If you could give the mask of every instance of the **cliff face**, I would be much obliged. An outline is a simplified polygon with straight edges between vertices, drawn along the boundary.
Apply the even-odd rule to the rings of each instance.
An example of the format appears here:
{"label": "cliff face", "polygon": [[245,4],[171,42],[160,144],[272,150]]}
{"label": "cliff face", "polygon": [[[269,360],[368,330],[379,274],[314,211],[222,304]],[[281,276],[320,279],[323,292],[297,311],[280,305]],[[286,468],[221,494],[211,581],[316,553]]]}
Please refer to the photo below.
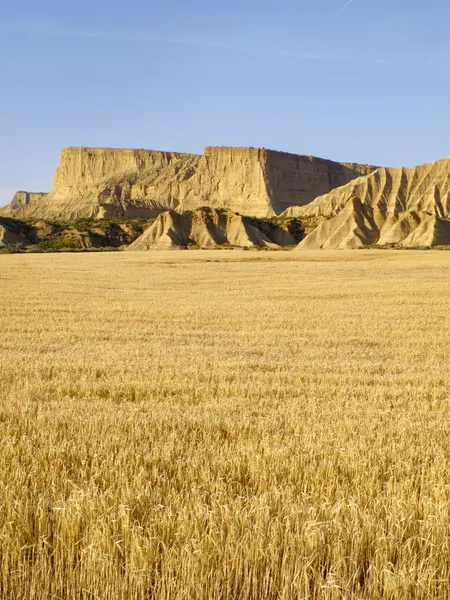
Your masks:
{"label": "cliff face", "polygon": [[61,152],[60,161],[55,174],[51,192],[24,205],[11,204],[4,208],[1,214],[21,218],[71,219],[84,218],[143,218],[156,216],[164,209],[177,206],[177,187],[191,165],[197,163],[199,156],[155,151],[88,148],[67,148]]}
{"label": "cliff face", "polygon": [[17,191],[10,205],[12,210],[19,210],[26,207],[31,204],[41,199],[46,193],[37,193],[22,191]]}
{"label": "cliff face", "polygon": [[222,148],[206,147],[203,155],[200,159],[196,170],[185,186],[179,207],[179,211],[194,210],[202,206],[208,206],[214,208],[226,208],[239,213],[263,217],[272,215],[270,196],[268,192],[264,177],[264,150],[249,148]]}
{"label": "cliff face", "polygon": [[207,147],[203,155],[198,155],[142,150],[71,148],[63,150],[50,193],[43,196],[29,197],[27,201],[15,201],[0,211],[2,215],[20,218],[72,219],[85,217],[110,218],[137,218],[154,217],[166,209],[193,210],[202,206],[225,208],[248,216],[269,217],[278,214],[290,206],[306,204],[318,196],[350,181],[361,174],[375,170],[371,166],[342,164],[316,158],[252,148],[221,148]]}
{"label": "cliff face", "polygon": [[289,207],[295,205],[307,205],[317,197],[327,193],[340,186],[344,185],[358,177],[374,171],[375,167],[364,165],[355,165],[340,163],[308,156],[304,156],[270,151],[265,152],[265,178],[273,209],[276,214],[280,214]]}
{"label": "cliff face", "polygon": [[73,191],[81,191],[103,181],[125,174],[136,174],[148,171],[159,171],[164,169],[173,162],[189,156],[181,153],[173,153],[157,151],[125,149],[83,148],[68,148],[62,150],[59,164],[54,177],[52,191],[66,192],[68,187]]}
{"label": "cliff face", "polygon": [[361,174],[375,169],[361,165],[349,166],[322,159],[256,148],[227,148],[207,147],[199,162],[198,168],[189,183],[188,189],[180,205],[180,210],[194,210],[203,204],[218,208],[225,207],[245,215],[268,217],[279,214],[291,205],[305,205],[318,196],[328,192],[340,185],[344,185]]}

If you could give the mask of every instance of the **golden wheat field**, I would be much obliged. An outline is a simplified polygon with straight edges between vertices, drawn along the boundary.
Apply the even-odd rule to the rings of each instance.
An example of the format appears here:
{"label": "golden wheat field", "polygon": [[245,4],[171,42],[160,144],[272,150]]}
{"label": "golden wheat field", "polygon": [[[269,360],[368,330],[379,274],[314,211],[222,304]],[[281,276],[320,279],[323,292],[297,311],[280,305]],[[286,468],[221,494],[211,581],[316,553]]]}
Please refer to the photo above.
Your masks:
{"label": "golden wheat field", "polygon": [[450,598],[450,404],[449,381],[450,331],[450,253],[433,252],[322,252],[182,251],[178,252],[26,255],[0,255],[0,599],[5,600],[200,600],[415,599]]}

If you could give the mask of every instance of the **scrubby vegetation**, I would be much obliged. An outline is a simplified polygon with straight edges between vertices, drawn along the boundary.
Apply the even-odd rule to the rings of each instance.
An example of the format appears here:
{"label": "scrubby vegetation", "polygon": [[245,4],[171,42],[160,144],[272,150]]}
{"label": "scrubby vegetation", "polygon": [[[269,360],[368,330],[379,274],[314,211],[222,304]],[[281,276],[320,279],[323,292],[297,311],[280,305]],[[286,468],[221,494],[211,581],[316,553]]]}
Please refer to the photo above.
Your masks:
{"label": "scrubby vegetation", "polygon": [[[5,225],[21,234],[21,242],[0,247],[0,253],[43,252],[63,252],[112,251],[124,248],[135,241],[156,219],[131,219],[127,220],[111,219],[81,219],[66,221],[36,220],[24,221],[8,218],[1,218]],[[310,220],[305,220],[305,226],[300,219],[260,218],[244,217],[245,221],[261,231],[270,238],[278,231],[287,230],[292,236],[295,243],[300,242],[308,229]]]}
{"label": "scrubby vegetation", "polygon": [[100,250],[107,251],[116,250],[128,245],[140,236],[143,232],[155,220],[151,219],[119,220],[115,219],[82,219],[67,221],[47,221],[41,220],[19,221],[15,219],[2,219],[9,228],[20,229],[23,235],[20,243],[11,245],[0,249],[2,253],[31,252],[84,251],[91,251]]}

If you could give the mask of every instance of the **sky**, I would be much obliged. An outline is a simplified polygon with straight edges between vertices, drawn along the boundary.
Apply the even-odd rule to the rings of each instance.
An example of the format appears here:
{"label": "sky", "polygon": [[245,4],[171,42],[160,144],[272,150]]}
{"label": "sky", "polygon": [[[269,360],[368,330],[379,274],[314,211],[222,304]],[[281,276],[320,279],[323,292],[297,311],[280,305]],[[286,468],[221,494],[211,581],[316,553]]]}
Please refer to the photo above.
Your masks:
{"label": "sky", "polygon": [[0,205],[5,204],[16,190],[49,191],[61,148],[73,146],[130,147],[201,153],[205,145],[255,146],[339,160],[390,166],[411,166],[443,158],[450,154],[450,3],[446,0],[270,0],[158,0],[78,0],[74,2],[55,0],[0,0]]}

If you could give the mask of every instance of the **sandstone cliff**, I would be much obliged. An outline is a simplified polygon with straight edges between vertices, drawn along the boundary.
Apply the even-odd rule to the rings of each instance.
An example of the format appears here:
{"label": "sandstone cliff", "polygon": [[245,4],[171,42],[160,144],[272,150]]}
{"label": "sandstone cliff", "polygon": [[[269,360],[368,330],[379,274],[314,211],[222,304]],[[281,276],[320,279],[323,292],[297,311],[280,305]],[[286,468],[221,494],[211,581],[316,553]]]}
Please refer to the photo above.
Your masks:
{"label": "sandstone cliff", "polygon": [[289,208],[282,216],[287,217],[308,218],[322,217],[326,219],[300,243],[299,249],[312,249],[355,248],[373,245],[396,245],[402,247],[428,247],[450,244],[450,158],[434,163],[408,169],[387,169],[381,168],[365,177],[361,177],[344,186],[316,199],[307,206]]}
{"label": "sandstone cliff", "polygon": [[31,204],[33,204],[42,198],[46,193],[35,193],[23,191],[18,191],[14,196],[13,200],[10,204],[11,209],[16,211],[26,207]]}
{"label": "sandstone cliff", "polygon": [[290,230],[288,224],[281,225],[274,222],[267,222],[254,218],[243,216],[226,209],[216,209],[208,207],[204,207],[193,211],[180,212],[169,210],[160,215],[156,220],[127,250],[185,249],[189,247],[200,248],[213,248],[221,246],[229,246],[245,248],[262,247],[276,249],[282,246],[294,246],[298,241]]}
{"label": "sandstone cliff", "polygon": [[15,199],[10,205],[0,210],[0,214],[20,218],[71,219],[84,218],[152,218],[167,209],[190,210],[205,206],[225,208],[250,216],[267,217],[279,214],[290,206],[307,204],[315,198],[364,174],[372,172],[375,168],[369,166],[334,162],[317,158],[253,148],[221,148],[207,147],[203,155],[195,155],[155,151],[90,148],[68,148],[62,151],[60,162],[56,171],[51,192],[45,195],[29,195],[26,200]]}
{"label": "sandstone cliff", "polygon": [[198,167],[188,184],[186,192],[180,202],[180,210],[191,210],[203,205],[219,208],[227,208],[245,215],[263,217],[269,217],[280,214],[289,206],[307,204],[317,197],[361,175],[372,171],[375,167],[342,164],[318,158],[254,148],[217,148],[207,147],[199,162]]}

